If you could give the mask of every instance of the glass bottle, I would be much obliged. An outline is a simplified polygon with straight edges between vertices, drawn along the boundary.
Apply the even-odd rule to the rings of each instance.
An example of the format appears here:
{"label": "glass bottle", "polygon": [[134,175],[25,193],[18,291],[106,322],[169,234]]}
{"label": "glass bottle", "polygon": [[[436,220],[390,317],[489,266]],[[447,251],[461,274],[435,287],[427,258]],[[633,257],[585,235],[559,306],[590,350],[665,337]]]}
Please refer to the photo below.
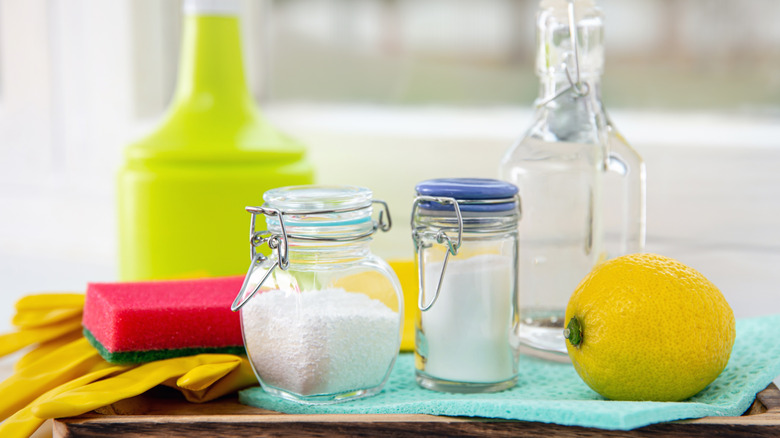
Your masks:
{"label": "glass bottle", "polygon": [[119,271],[121,280],[132,280],[232,275],[242,273],[245,263],[241,250],[247,243],[242,230],[246,219],[241,209],[251,204],[267,189],[289,184],[310,184],[313,178],[313,168],[305,158],[305,147],[278,131],[263,119],[246,85],[241,53],[238,1],[185,0],[182,44],[177,84],[172,102],[160,125],[151,133],[125,150],[125,162],[118,175]]}
{"label": "glass bottle", "polygon": [[616,130],[605,112],[600,93],[604,58],[602,13],[591,0],[542,0],[537,17],[537,47],[536,70],[540,80],[540,92],[533,121],[525,135],[505,153],[500,166],[500,177],[517,185],[523,204],[523,221],[519,227],[518,302],[520,321],[518,334],[523,352],[551,359],[568,360],[563,335],[565,305],[579,282],[596,264],[611,257],[642,251],[645,239],[645,172],[643,160]]}
{"label": "glass bottle", "polygon": [[[387,232],[390,228],[389,210],[384,202],[372,199],[372,192],[365,188],[346,186],[294,186],[265,191],[263,207],[246,207],[251,214],[251,264],[243,285],[231,309],[240,311],[244,342],[250,362],[264,390],[273,395],[303,403],[330,403],[373,395],[380,391],[389,375],[399,350],[403,317],[403,297],[399,281],[389,265],[370,251],[371,236],[379,229]],[[257,214],[265,215],[268,231],[258,231],[254,225]],[[373,203],[379,203],[384,207],[377,222],[372,219]],[[268,258],[256,250],[265,243],[274,251]]]}
{"label": "glass bottle", "polygon": [[415,248],[419,282],[418,310],[415,327],[415,347],[416,381],[424,388],[447,392],[471,393],[500,391],[514,386],[517,381],[516,325],[518,321],[516,304],[517,226],[520,215],[520,203],[515,185],[492,179],[462,178],[425,180],[416,186],[417,195],[412,208],[412,236]]}

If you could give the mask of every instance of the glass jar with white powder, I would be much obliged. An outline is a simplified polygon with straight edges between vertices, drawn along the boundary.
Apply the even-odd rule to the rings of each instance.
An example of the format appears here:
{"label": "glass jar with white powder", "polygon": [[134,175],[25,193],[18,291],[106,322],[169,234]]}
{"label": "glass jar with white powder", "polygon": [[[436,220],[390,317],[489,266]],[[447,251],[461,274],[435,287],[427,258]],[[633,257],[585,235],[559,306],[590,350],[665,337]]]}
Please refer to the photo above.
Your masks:
{"label": "glass jar with white powder", "polygon": [[417,185],[412,214],[412,234],[417,258],[419,281],[418,317],[416,321],[415,353],[416,357],[416,381],[423,387],[439,391],[471,393],[500,391],[514,386],[517,380],[517,346],[516,327],[518,323],[516,266],[517,256],[517,227],[520,216],[520,201],[517,187],[509,183],[491,179],[456,178],[427,180]]}
{"label": "glass jar with white powder", "polygon": [[[242,288],[231,308],[240,310],[242,331],[248,356],[260,383],[266,392],[288,399],[305,403],[329,403],[368,396],[379,392],[389,375],[399,350],[401,335],[403,300],[399,281],[387,263],[372,253],[369,247],[374,232],[391,228],[389,210],[384,202],[372,199],[372,192],[366,188],[347,186],[297,186],[274,189],[265,193],[263,207],[246,207],[251,214],[251,264]],[[255,220],[258,213],[265,216],[268,231],[256,231]],[[378,203],[382,207],[377,220],[372,219],[373,205]],[[267,245],[272,251],[270,257],[258,252],[261,245]]]}

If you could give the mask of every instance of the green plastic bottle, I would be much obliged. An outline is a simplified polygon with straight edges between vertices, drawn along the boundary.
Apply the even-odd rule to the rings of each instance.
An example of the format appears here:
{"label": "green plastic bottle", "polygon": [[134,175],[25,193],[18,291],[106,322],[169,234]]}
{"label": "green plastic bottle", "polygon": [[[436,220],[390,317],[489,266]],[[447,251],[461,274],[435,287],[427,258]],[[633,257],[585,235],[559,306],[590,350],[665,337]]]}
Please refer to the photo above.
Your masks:
{"label": "green plastic bottle", "polygon": [[244,206],[262,204],[262,194],[270,188],[313,183],[313,168],[305,158],[303,146],[270,126],[261,116],[247,88],[242,63],[237,2],[216,2],[188,0],[184,2],[184,29],[177,87],[171,106],[161,125],[149,135],[125,149],[125,162],[118,177],[119,249],[119,274],[122,281],[217,276],[243,273],[249,264],[249,216]]}

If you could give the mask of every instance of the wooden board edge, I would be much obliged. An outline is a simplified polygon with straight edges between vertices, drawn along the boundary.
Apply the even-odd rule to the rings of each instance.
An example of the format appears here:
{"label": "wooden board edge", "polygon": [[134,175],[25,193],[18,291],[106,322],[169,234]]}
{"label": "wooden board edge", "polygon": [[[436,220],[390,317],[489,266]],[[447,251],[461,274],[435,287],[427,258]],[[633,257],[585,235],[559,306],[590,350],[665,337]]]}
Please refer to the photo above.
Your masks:
{"label": "wooden board edge", "polygon": [[484,418],[438,416],[419,414],[284,414],[265,411],[261,414],[183,415],[134,415],[89,413],[83,416],[54,420],[54,437],[103,436],[100,431],[115,427],[132,431],[139,436],[149,433],[161,433],[177,435],[178,431],[188,431],[186,436],[193,436],[193,428],[201,427],[214,432],[214,427],[226,425],[227,431],[233,431],[239,436],[238,430],[261,427],[264,433],[287,431],[303,434],[314,433],[320,429],[349,434],[375,429],[394,434],[407,430],[436,435],[456,433],[479,434],[489,433],[504,437],[504,432],[540,434],[562,436],[577,436],[582,433],[604,436],[641,436],[658,433],[675,435],[679,433],[694,434],[723,430],[736,434],[755,432],[768,436],[780,436],[780,391],[773,383],[758,394],[753,406],[745,415],[736,417],[707,417],[652,425],[630,431],[617,431],[542,423]]}

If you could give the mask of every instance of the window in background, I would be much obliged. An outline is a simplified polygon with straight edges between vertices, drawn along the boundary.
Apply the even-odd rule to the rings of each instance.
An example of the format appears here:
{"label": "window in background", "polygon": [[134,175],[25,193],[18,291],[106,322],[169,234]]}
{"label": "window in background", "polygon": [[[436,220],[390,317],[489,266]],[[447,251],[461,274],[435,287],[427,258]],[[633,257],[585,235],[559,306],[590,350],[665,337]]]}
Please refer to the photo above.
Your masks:
{"label": "window in background", "polygon": [[[518,108],[529,111],[538,87],[533,65],[537,0],[242,0],[242,27],[247,78],[259,101],[284,123],[284,128],[308,141],[324,180],[351,177],[358,171],[376,183],[378,192],[396,184],[397,175],[386,175],[365,166],[352,166],[334,151],[370,163],[377,150],[392,150],[395,156],[416,155],[420,162],[448,165],[441,157],[452,158],[453,142],[466,157],[476,141],[480,143],[480,162],[463,164],[471,171],[492,172],[498,160],[484,151],[498,155],[521,131],[525,121]],[[0,203],[5,210],[26,213],[5,216],[0,249],[35,252],[45,246],[53,254],[82,254],[102,261],[114,257],[113,181],[123,147],[155,124],[171,98],[176,77],[181,27],[181,0],[0,0]],[[632,136],[630,119],[615,118],[634,145],[660,143],[671,138],[683,144],[693,143],[703,134],[730,146],[759,143],[775,147],[780,109],[780,3],[776,0],[596,0],[605,11],[607,60],[603,94],[608,108],[649,110],[632,127],[640,127],[643,135]],[[693,129],[666,112],[714,113],[723,111],[748,115],[731,123],[705,118]],[[38,213],[42,204],[57,212],[58,227],[74,231],[53,240],[39,230],[50,228],[49,217]],[[354,125],[377,127],[372,138],[337,131],[333,126],[344,120]],[[299,111],[283,111],[285,102],[314,103]],[[402,175],[409,180],[429,177],[429,168]],[[399,189],[397,205],[406,204],[407,194]],[[427,106],[440,106],[438,114],[425,113]],[[381,172],[394,172],[393,164],[383,163]]]}
{"label": "window in background", "polygon": [[[538,91],[533,69],[535,0],[244,0],[242,13],[245,62],[248,80],[258,99],[265,102],[366,103],[381,105],[496,106],[529,108]],[[181,26],[181,1],[138,0],[0,1],[0,73],[2,97],[0,108],[0,179],[24,179],[28,173],[58,171],[74,176],[75,185],[86,176],[110,177],[124,145],[145,130],[162,114],[170,99],[175,82]],[[603,94],[609,108],[710,112],[727,110],[774,116],[780,113],[780,2],[773,0],[647,0],[637,2],[598,0],[606,14],[607,63]]]}
{"label": "window in background", "polygon": [[[537,85],[533,70],[535,0],[425,0],[273,0],[262,24],[268,28],[269,46],[264,61],[267,69],[265,96],[272,100],[363,102],[386,104],[527,105],[535,98]],[[653,109],[708,110],[773,108],[780,104],[780,59],[780,2],[769,0],[646,0],[639,2],[599,0],[606,15],[607,64],[603,99],[611,106]]]}

